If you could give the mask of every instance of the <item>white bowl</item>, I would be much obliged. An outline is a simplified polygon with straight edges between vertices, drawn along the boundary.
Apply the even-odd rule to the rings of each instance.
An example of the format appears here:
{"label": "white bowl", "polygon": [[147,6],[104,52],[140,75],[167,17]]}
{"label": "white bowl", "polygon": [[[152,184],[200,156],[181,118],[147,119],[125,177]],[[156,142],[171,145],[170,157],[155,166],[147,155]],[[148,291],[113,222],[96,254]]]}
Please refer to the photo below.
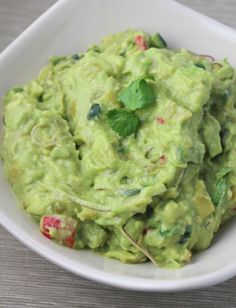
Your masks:
{"label": "white bowl", "polygon": [[[236,66],[236,32],[229,28],[213,20],[203,16],[175,2],[167,0],[60,0],[41,17],[5,50],[0,56],[0,98],[11,86],[23,84],[33,78],[51,55],[70,54],[86,49],[89,44],[97,41],[106,34],[124,30],[130,27],[142,29],[151,33],[155,31],[161,32],[171,47],[184,47],[201,54],[210,54],[217,58],[227,57],[234,66]],[[221,231],[212,245],[209,249],[194,256],[190,264],[179,270],[166,270],[155,267],[151,264],[127,265],[114,260],[106,259],[90,251],[75,251],[57,245],[42,236],[39,231],[37,226],[16,204],[15,198],[2,174],[2,165],[0,165],[0,223],[12,234],[25,244],[44,257],[69,271],[94,280],[111,285],[129,289],[147,291],[176,291],[204,287],[224,281],[236,274],[236,224],[230,223]]]}

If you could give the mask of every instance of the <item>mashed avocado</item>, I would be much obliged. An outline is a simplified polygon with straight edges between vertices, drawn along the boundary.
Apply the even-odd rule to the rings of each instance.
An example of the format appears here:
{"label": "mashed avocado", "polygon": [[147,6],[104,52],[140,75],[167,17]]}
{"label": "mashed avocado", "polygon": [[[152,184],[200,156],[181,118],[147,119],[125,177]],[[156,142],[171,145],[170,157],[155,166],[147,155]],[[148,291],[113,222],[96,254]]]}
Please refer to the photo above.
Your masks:
{"label": "mashed avocado", "polygon": [[207,248],[220,225],[235,214],[236,196],[235,154],[236,148],[236,92],[235,71],[226,60],[218,63],[208,56],[196,55],[183,49],[179,51],[168,49],[164,40],[158,33],[150,36],[141,31],[130,30],[106,37],[98,45],[92,45],[86,53],[62,57],[53,57],[47,66],[42,69],[38,77],[23,87],[10,90],[4,98],[4,132],[2,156],[6,175],[21,205],[39,224],[41,232],[47,237],[69,247],[77,249],[89,248],[109,257],[130,263],[140,263],[149,260],[162,267],[177,268],[190,261],[191,252]]}

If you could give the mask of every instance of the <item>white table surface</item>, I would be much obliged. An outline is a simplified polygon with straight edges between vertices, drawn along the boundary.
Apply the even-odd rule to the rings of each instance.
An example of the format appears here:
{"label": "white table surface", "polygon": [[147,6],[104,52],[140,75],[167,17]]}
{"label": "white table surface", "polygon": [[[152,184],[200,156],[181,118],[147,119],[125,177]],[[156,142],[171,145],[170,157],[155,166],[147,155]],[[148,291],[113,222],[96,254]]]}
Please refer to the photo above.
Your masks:
{"label": "white table surface", "polygon": [[[47,307],[70,308],[76,307],[113,308],[150,308],[154,307],[177,308],[187,307],[198,308],[210,307],[225,308],[236,308],[236,278],[217,286],[205,289],[187,293],[165,294],[152,293],[154,294],[125,291],[101,285],[94,282],[83,279],[65,271],[50,263],[30,250],[7,233],[4,229],[0,227],[0,307],[6,308],[11,307],[32,307],[42,308]],[[0,0],[0,52],[43,12],[56,1],[54,0]],[[179,2],[186,4],[224,23],[236,28],[236,0],[179,0]]]}

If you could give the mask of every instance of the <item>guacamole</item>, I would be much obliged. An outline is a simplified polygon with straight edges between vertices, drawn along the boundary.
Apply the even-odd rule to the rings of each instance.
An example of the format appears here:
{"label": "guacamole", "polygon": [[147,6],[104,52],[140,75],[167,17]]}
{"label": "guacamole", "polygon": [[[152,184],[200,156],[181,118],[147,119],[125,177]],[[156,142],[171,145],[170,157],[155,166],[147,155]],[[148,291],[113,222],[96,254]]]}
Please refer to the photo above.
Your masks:
{"label": "guacamole", "polygon": [[195,54],[186,50],[171,50],[159,33],[148,35],[142,31],[128,30],[104,38],[99,45],[93,45],[84,53],[60,57],[53,57],[34,80],[23,86],[11,90],[4,96],[4,134],[2,152],[5,173],[21,205],[37,222],[42,233],[51,240],[75,249],[89,249],[127,263],[139,263],[149,261],[166,268],[178,268],[190,261],[192,252],[205,249],[211,244],[214,235],[221,224],[236,214],[236,164],[235,160],[236,144],[236,79],[235,71],[226,60],[217,62],[210,56]]}

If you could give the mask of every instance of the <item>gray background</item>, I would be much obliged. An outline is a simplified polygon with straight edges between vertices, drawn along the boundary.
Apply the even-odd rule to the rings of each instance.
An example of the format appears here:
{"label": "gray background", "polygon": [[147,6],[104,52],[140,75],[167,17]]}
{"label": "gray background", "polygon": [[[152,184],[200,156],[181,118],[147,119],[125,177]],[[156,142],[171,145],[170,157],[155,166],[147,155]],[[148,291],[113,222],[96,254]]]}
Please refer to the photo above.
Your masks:
{"label": "gray background", "polygon": [[[215,287],[188,293],[166,294],[150,294],[126,291],[112,288],[95,283],[76,276],[65,271],[50,263],[24,246],[0,227],[0,307],[36,307],[40,308],[49,307],[55,307],[68,308],[72,307],[127,308],[172,307],[194,307],[198,308],[206,307],[231,308],[236,307],[236,278]],[[54,0],[0,0],[0,52],[43,12],[51,5],[57,1]],[[235,28],[236,28],[236,0],[178,0],[180,2],[188,5]]]}

